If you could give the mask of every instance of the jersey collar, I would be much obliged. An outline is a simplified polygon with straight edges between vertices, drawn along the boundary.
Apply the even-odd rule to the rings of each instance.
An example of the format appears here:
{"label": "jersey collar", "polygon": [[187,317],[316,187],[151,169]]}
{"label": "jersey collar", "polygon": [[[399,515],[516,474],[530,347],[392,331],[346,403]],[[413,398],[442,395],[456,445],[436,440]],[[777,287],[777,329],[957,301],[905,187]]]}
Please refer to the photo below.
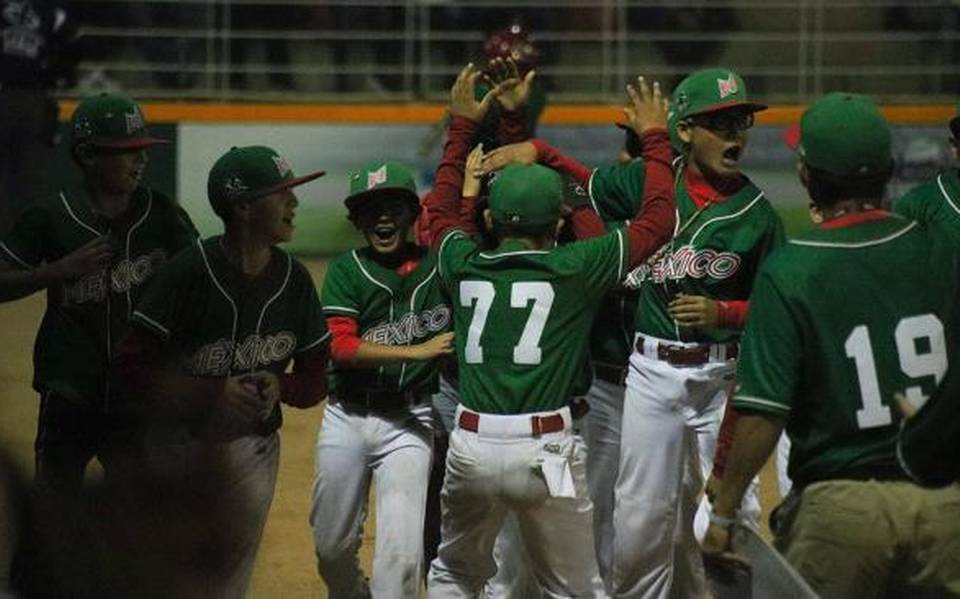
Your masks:
{"label": "jersey collar", "polygon": [[726,190],[720,190],[715,187],[701,174],[696,172],[688,166],[684,171],[684,181],[687,193],[697,208],[703,208],[710,204],[721,203],[736,194],[743,188],[747,181],[745,177],[741,176],[735,184],[731,184]]}
{"label": "jersey collar", "polygon": [[867,211],[856,212],[823,222],[818,227],[824,230],[830,230],[850,227],[868,222],[872,222],[888,218],[891,214],[887,211],[882,209],[872,209]]}

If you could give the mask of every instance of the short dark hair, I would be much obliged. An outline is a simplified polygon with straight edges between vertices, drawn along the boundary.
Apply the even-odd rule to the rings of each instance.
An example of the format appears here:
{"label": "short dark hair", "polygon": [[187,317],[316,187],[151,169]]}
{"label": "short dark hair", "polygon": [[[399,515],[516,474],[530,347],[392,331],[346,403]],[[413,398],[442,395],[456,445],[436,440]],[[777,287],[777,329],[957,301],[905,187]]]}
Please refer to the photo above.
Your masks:
{"label": "short dark hair", "polygon": [[877,175],[859,178],[848,176],[841,176],[804,164],[808,174],[808,182],[807,187],[810,197],[817,206],[822,207],[831,206],[842,200],[849,199],[882,200],[886,186],[892,176],[893,166],[892,161],[888,168],[883,172]]}
{"label": "short dark hair", "polygon": [[494,232],[500,239],[507,238],[541,238],[554,235],[555,231],[556,223],[539,224],[535,225],[531,224],[519,224],[498,222],[494,219],[493,224]]}

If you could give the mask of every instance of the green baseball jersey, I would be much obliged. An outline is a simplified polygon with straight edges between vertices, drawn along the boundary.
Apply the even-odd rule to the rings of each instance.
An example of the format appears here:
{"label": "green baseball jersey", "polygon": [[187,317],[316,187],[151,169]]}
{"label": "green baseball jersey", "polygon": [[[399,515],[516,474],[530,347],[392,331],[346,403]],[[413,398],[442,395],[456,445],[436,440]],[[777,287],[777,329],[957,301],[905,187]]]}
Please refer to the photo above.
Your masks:
{"label": "green baseball jersey", "polygon": [[[749,181],[735,194],[724,201],[698,208],[687,193],[682,167],[676,176],[677,228],[673,239],[646,262],[628,275],[624,287],[639,289],[635,325],[636,331],[654,337],[684,341],[717,343],[739,338],[740,331],[711,328],[680,328],[669,315],[668,306],[678,293],[704,296],[719,300],[744,300],[749,297],[755,276],[763,259],[784,240],[782,222],[760,190]],[[643,168],[641,160],[598,169],[591,176],[590,196],[598,207],[613,202],[625,203],[643,195],[643,180],[635,172]]]}
{"label": "green baseball jersey", "polygon": [[622,278],[628,258],[628,241],[623,231],[615,231],[604,236],[568,244],[548,250],[529,250],[519,241],[507,240],[491,251],[481,251],[477,243],[461,231],[447,232],[441,243],[438,260],[439,274],[452,299],[456,350],[459,368],[461,401],[468,408],[485,413],[518,414],[559,409],[568,403],[586,360],[587,338],[602,295]]}
{"label": "green baseball jersey", "polygon": [[[617,285],[601,298],[601,304],[591,329],[589,350],[591,361],[607,366],[621,368],[626,366],[633,347],[634,320],[637,307],[637,290]],[[637,212],[642,204],[645,169],[643,160],[637,159],[616,168],[622,174],[617,177],[591,177],[589,193],[593,206],[609,231],[624,227]]]}
{"label": "green baseball jersey", "polygon": [[[415,345],[451,328],[451,313],[449,303],[437,277],[436,254],[426,252],[415,269],[404,277],[372,260],[370,248],[361,248],[338,256],[327,269],[322,295],[326,316],[347,316],[357,321],[359,335],[365,341],[382,345]],[[334,364],[331,374],[331,391],[346,394],[373,392],[399,392],[414,391],[433,394],[437,389],[437,361],[406,361],[372,368],[346,368]]]}
{"label": "green baseball jersey", "polygon": [[958,171],[954,169],[940,174],[935,178],[918,186],[893,202],[892,210],[907,217],[925,223],[936,223],[960,229],[960,179]]}
{"label": "green baseball jersey", "polygon": [[960,323],[960,249],[952,236],[937,234],[917,222],[877,210],[871,218],[858,216],[841,227],[827,225],[792,240],[772,255],[762,269],[753,295],[739,361],[734,406],[740,411],[763,412],[787,418],[786,429],[792,443],[788,472],[797,485],[838,476],[855,468],[895,465],[894,448],[900,415],[893,403],[893,392],[902,391],[917,404],[934,391],[955,355]]}
{"label": "green baseball jersey", "polygon": [[960,453],[960,370],[954,369],[949,370],[942,385],[919,412],[906,421],[901,430],[897,450],[899,462],[912,478],[923,484],[934,485],[943,485],[960,481],[960,462],[957,458]]}
{"label": "green baseball jersey", "polygon": [[113,346],[127,329],[129,317],[145,286],[165,260],[192,242],[197,234],[188,216],[168,198],[148,188],[139,187],[134,191],[126,215],[113,220],[107,220],[93,213],[83,190],[64,191],[26,210],[0,246],[0,255],[15,267],[27,269],[58,260],[100,236],[109,234],[114,244],[114,258],[109,268],[48,288],[47,307],[37,337],[34,350],[34,387],[39,391],[49,390],[72,401],[102,404],[108,396],[108,367]]}
{"label": "green baseball jersey", "polygon": [[[162,339],[168,354],[184,375],[205,378],[221,378],[266,370],[279,374],[284,372],[295,354],[314,348],[328,341],[329,334],[313,280],[301,263],[279,248],[273,248],[271,259],[264,273],[252,280],[228,261],[219,237],[199,241],[183,251],[167,264],[149,287],[131,316],[132,324]],[[280,427],[280,409],[278,405],[263,430],[268,432]]]}

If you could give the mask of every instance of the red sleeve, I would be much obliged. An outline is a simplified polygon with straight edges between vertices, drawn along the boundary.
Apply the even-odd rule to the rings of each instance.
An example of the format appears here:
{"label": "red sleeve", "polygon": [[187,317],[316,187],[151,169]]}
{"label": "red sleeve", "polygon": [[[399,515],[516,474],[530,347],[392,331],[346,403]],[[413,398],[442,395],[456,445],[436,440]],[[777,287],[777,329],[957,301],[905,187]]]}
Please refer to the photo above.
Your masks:
{"label": "red sleeve", "polygon": [[645,170],[644,193],[640,210],[631,221],[627,228],[630,250],[630,269],[634,268],[649,257],[672,237],[676,218],[676,209],[672,152],[666,128],[657,128],[645,131],[641,137]]}
{"label": "red sleeve", "polygon": [[742,330],[745,326],[749,302],[748,300],[722,300],[718,302],[718,326],[722,328],[738,330]]}
{"label": "red sleeve", "polygon": [[554,147],[550,145],[542,139],[532,139],[531,142],[537,149],[537,162],[560,172],[568,174],[584,187],[588,186],[592,170],[572,158],[567,156]]}
{"label": "red sleeve", "polygon": [[476,233],[475,214],[476,206],[478,198],[475,196],[465,196],[461,198],[460,209],[460,219],[459,228],[469,235],[473,235]]}
{"label": "red sleeve", "polygon": [[294,360],[293,373],[283,373],[280,378],[283,402],[298,408],[308,408],[320,403],[327,396],[327,375],[326,370],[329,354],[328,346],[322,343],[320,346],[297,355]]}
{"label": "red sleeve", "polygon": [[461,196],[466,158],[469,152],[478,126],[476,122],[462,116],[453,115],[449,128],[443,156],[437,168],[433,188],[424,201],[432,215],[429,222],[430,234],[434,247],[439,243],[446,229],[458,227],[460,216],[459,200]]}
{"label": "red sleeve", "polygon": [[601,236],[607,232],[603,221],[592,207],[587,205],[584,205],[573,208],[570,218],[572,230],[576,239],[584,239]]}
{"label": "red sleeve", "polygon": [[527,140],[530,136],[526,129],[525,108],[512,111],[508,111],[501,108],[498,123],[498,141],[503,145],[521,142]]}
{"label": "red sleeve", "polygon": [[350,361],[355,357],[362,341],[358,334],[359,327],[355,319],[345,316],[329,316],[327,320],[327,326],[332,336],[332,340],[330,344],[330,355],[335,362]]}
{"label": "red sleeve", "polygon": [[732,446],[736,425],[739,416],[729,401],[727,403],[719,431],[714,457],[714,463],[712,471],[713,476],[718,479],[722,479],[729,453]]}

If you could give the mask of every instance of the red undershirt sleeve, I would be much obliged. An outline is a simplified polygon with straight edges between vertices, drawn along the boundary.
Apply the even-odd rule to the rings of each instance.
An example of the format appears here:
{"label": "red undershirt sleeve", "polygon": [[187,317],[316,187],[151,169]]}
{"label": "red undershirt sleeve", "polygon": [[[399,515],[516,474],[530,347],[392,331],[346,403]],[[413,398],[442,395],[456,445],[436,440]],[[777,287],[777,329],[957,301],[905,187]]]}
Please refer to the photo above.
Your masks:
{"label": "red undershirt sleeve", "polygon": [[345,316],[327,316],[327,325],[332,337],[330,345],[330,355],[334,362],[342,362],[354,359],[363,340],[358,335],[358,323],[355,319]]}
{"label": "red undershirt sleeve", "polygon": [[646,130],[641,137],[645,170],[644,193],[640,210],[630,222],[626,230],[629,241],[629,268],[632,269],[644,261],[672,237],[676,218],[676,209],[672,155],[668,134],[664,127]]}
{"label": "red undershirt sleeve", "polygon": [[533,139],[529,141],[537,148],[537,162],[560,172],[568,174],[575,179],[578,183],[586,188],[588,185],[592,170],[574,159],[564,154],[559,150],[541,139]]}
{"label": "red undershirt sleeve", "polygon": [[327,396],[327,374],[326,369],[329,356],[329,349],[326,343],[296,355],[294,359],[293,372],[281,374],[280,381],[282,391],[281,398],[283,402],[298,408],[308,408],[320,403]]}
{"label": "red undershirt sleeve", "polygon": [[432,215],[429,222],[430,234],[434,249],[440,244],[445,230],[462,227],[459,203],[461,197],[466,157],[470,150],[478,125],[475,121],[455,114],[451,120],[443,155],[436,171],[434,186],[424,201]]}
{"label": "red undershirt sleeve", "polygon": [[749,300],[720,300],[718,303],[718,326],[725,329],[742,330],[746,324],[746,320],[749,304]]}
{"label": "red undershirt sleeve", "polygon": [[587,205],[581,205],[573,208],[572,212],[569,217],[574,235],[578,240],[601,236],[607,233],[606,228],[601,218],[591,206]]}

